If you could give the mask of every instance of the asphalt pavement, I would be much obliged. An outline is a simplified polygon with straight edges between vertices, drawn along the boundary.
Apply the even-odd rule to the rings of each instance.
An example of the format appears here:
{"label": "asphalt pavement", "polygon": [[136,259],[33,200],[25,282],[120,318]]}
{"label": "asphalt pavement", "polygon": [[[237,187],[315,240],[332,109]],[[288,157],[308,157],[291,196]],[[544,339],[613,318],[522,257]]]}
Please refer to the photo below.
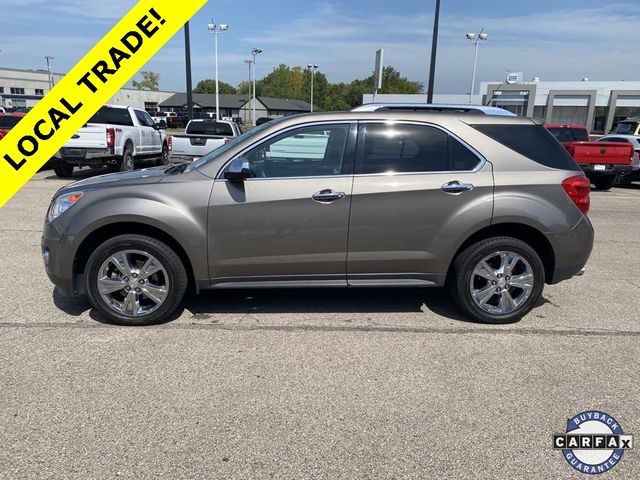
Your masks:
{"label": "asphalt pavement", "polygon": [[[457,478],[581,478],[552,447],[552,434],[565,432],[567,418],[586,410],[601,410],[615,417],[627,433],[640,435],[640,258],[640,186],[592,194],[591,218],[596,229],[596,244],[586,275],[545,289],[543,302],[517,325],[489,326],[466,321],[443,290],[409,289],[209,292],[189,299],[178,321],[151,328],[116,327],[102,323],[85,300],[59,297],[46,276],[40,256],[41,227],[50,198],[65,182],[42,170],[0,212],[0,470],[0,478],[133,478],[343,479]],[[609,478],[640,478],[640,458],[636,450],[626,451]],[[101,173],[84,170],[74,175],[79,178]]]}

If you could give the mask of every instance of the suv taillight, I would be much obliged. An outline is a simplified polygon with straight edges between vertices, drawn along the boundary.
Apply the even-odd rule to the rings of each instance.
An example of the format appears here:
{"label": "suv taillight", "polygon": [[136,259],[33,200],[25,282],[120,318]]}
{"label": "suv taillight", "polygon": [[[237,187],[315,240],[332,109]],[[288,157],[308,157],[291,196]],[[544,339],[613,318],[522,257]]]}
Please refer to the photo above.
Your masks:
{"label": "suv taillight", "polygon": [[567,194],[572,200],[578,208],[584,215],[588,214],[590,206],[590,195],[591,187],[589,179],[582,175],[578,175],[565,179],[562,183],[562,185]]}
{"label": "suv taillight", "polygon": [[171,135],[168,139],[168,148],[171,152],[172,150],[172,142],[173,138]]}
{"label": "suv taillight", "polygon": [[111,128],[107,128],[106,132],[107,142],[107,147],[110,148],[114,148],[115,144],[115,129]]}

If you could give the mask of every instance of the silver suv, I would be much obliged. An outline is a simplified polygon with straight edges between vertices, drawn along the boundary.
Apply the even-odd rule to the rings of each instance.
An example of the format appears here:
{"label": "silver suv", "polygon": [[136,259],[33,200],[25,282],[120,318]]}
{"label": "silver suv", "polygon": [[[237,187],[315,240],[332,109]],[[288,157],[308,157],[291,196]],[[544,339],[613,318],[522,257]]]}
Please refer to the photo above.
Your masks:
{"label": "silver suv", "polygon": [[130,325],[150,324],[174,319],[188,287],[196,292],[206,289],[279,287],[367,287],[396,286],[449,287],[458,306],[472,319],[489,323],[515,322],[537,305],[545,283],[556,283],[582,273],[593,246],[593,231],[588,214],[590,184],[564,148],[539,124],[524,118],[469,112],[349,112],[303,115],[264,124],[193,163],[96,177],[72,184],[57,192],[48,211],[41,247],[49,279],[66,295],[87,294],[96,311],[111,322]]}

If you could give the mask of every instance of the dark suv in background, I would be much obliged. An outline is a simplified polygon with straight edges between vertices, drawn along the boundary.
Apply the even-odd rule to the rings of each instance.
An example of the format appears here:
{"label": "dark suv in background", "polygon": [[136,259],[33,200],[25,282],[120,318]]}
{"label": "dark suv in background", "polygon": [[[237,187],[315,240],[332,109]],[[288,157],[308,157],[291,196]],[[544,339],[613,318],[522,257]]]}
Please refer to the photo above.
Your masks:
{"label": "dark suv in background", "polygon": [[97,177],[78,182],[57,191],[48,212],[41,246],[48,275],[65,295],[87,294],[96,311],[112,322],[137,326],[173,319],[187,290],[282,287],[367,287],[394,286],[449,287],[458,306],[472,319],[493,324],[517,321],[537,304],[545,283],[556,283],[582,273],[593,246],[593,230],[588,215],[590,183],[563,147],[541,125],[525,118],[493,115],[473,110],[463,111],[414,112],[403,111],[348,112],[302,115],[264,124],[193,163]]}

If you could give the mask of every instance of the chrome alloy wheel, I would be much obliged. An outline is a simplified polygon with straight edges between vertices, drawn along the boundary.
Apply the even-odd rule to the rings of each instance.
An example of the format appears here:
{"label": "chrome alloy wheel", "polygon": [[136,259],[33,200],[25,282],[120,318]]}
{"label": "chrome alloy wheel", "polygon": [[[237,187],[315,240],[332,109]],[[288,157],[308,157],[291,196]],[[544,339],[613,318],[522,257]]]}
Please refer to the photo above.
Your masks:
{"label": "chrome alloy wheel", "polygon": [[470,290],[472,298],[476,305],[487,313],[499,315],[508,314],[516,310],[524,304],[532,293],[534,285],[534,277],[532,268],[528,261],[520,255],[507,251],[500,251],[488,255],[478,263],[472,273],[470,281]]}
{"label": "chrome alloy wheel", "polygon": [[103,301],[112,309],[118,313],[130,317],[138,317],[150,314],[158,309],[165,301],[169,292],[169,277],[163,265],[154,257],[147,252],[135,250],[124,250],[111,255],[102,265],[98,271],[97,282],[97,289]]}

